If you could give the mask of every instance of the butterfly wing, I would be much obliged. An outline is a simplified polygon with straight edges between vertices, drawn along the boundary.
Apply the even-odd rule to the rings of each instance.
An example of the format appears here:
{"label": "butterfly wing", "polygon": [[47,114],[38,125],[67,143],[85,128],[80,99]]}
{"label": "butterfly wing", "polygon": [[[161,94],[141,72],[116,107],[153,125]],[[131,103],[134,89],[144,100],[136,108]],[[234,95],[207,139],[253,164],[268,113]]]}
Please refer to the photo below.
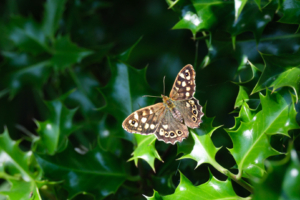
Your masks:
{"label": "butterfly wing", "polygon": [[170,94],[170,98],[173,100],[184,100],[192,98],[195,92],[195,86],[196,88],[195,81],[195,72],[192,65],[189,64],[187,65],[181,69],[176,78],[171,91]]}
{"label": "butterfly wing", "polygon": [[181,123],[175,119],[172,115],[171,111],[168,109],[166,109],[161,119],[161,121],[158,127],[155,132],[155,134],[158,140],[164,141],[166,143],[170,143],[174,145],[177,141],[181,142],[184,139],[188,137],[189,133],[187,126]]}
{"label": "butterfly wing", "polygon": [[131,114],[123,121],[122,126],[126,131],[132,133],[136,133],[146,135],[153,133],[154,133],[158,126],[164,112],[165,108],[165,107],[162,103],[158,103],[151,106],[145,107],[140,109],[136,111]]}
{"label": "butterfly wing", "polygon": [[197,99],[193,97],[194,98],[192,98],[188,100],[178,101],[174,101],[174,103],[176,107],[183,117],[184,121],[184,122],[187,126],[191,128],[195,128],[199,127],[199,126],[202,121],[201,119],[204,114],[202,111],[202,107]]}

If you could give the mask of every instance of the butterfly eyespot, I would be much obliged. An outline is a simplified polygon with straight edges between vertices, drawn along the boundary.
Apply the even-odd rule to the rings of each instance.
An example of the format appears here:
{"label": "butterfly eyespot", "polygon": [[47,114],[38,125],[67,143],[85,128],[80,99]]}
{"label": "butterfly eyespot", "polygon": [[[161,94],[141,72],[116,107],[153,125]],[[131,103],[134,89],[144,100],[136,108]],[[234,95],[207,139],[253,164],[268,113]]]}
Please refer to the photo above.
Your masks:
{"label": "butterfly eyespot", "polygon": [[196,118],[194,117],[192,117],[192,119],[195,123],[196,122]]}
{"label": "butterfly eyespot", "polygon": [[181,135],[182,133],[183,132],[178,130],[176,131],[178,135]]}
{"label": "butterfly eyespot", "polygon": [[196,109],[196,105],[191,106],[194,108],[192,109]]}
{"label": "butterfly eyespot", "polygon": [[189,76],[189,73],[187,72],[185,72],[185,76]]}
{"label": "butterfly eyespot", "polygon": [[165,133],[165,136],[168,137],[168,133]]}
{"label": "butterfly eyespot", "polygon": [[196,114],[197,113],[196,110],[193,110],[193,114]]}
{"label": "butterfly eyespot", "polygon": [[135,120],[132,120],[131,124],[133,125],[137,122]]}

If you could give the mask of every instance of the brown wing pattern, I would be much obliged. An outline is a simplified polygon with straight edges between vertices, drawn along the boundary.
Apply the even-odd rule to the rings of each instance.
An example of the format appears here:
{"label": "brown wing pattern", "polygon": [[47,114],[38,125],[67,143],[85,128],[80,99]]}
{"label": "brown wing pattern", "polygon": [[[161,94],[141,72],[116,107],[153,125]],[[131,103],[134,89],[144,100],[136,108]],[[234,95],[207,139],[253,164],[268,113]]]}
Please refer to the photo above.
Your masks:
{"label": "brown wing pattern", "polygon": [[189,64],[187,65],[181,69],[176,78],[171,91],[170,94],[170,98],[173,100],[184,100],[192,98],[195,92],[195,86],[196,88],[195,81],[195,72],[192,65]]}
{"label": "brown wing pattern", "polygon": [[141,134],[146,135],[153,133],[154,133],[158,126],[163,113],[164,113],[165,107],[162,103],[158,103],[144,108],[142,108],[136,111],[131,114],[123,121],[122,126],[127,132],[133,133],[137,133]]}
{"label": "brown wing pattern", "polygon": [[202,111],[202,107],[197,99],[193,97],[192,99],[180,101],[175,101],[174,103],[179,111],[183,117],[184,118],[184,122],[187,126],[191,128],[195,128],[199,127],[199,126],[202,121],[201,119],[204,114]]}
{"label": "brown wing pattern", "polygon": [[164,112],[165,112],[158,127],[155,132],[156,138],[157,136],[158,140],[164,141],[166,143],[170,143],[174,145],[177,141],[182,142],[182,140],[188,137],[189,133],[187,126],[175,120],[170,111],[166,109]]}

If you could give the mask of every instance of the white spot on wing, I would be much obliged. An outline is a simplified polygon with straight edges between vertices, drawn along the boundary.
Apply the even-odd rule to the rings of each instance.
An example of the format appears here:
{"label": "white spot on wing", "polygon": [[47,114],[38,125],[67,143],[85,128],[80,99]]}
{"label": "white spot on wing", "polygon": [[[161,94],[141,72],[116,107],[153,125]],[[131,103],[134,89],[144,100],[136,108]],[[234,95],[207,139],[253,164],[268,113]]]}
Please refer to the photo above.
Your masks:
{"label": "white spot on wing", "polygon": [[184,87],[186,86],[186,82],[184,80],[182,83],[183,88]]}
{"label": "white spot on wing", "polygon": [[162,125],[164,129],[167,129],[168,127],[168,125]]}
{"label": "white spot on wing", "polygon": [[186,92],[186,95],[187,97],[191,95],[190,94],[189,92]]}
{"label": "white spot on wing", "polygon": [[185,77],[183,73],[180,73],[179,75],[180,77],[185,79]]}
{"label": "white spot on wing", "polygon": [[144,123],[148,120],[146,119],[148,118],[144,117],[141,119],[142,123]]}
{"label": "white spot on wing", "polygon": [[138,119],[138,114],[136,113],[134,113],[134,118],[138,120],[139,118]]}
{"label": "white spot on wing", "polygon": [[155,127],[154,123],[153,125],[152,123],[150,126],[151,129],[154,129]]}
{"label": "white spot on wing", "polygon": [[147,122],[145,125],[145,129],[148,129],[149,128],[149,124]]}

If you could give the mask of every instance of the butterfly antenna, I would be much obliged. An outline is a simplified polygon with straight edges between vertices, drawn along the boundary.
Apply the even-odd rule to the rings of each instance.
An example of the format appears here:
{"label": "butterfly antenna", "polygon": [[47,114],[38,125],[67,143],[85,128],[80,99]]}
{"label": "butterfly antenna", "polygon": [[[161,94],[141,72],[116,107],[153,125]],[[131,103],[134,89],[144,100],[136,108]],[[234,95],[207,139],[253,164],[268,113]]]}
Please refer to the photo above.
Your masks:
{"label": "butterfly antenna", "polygon": [[165,77],[164,75],[163,82],[163,95],[165,95]]}
{"label": "butterfly antenna", "polygon": [[153,96],[149,95],[145,95],[141,97],[149,97],[162,98],[161,96]]}

